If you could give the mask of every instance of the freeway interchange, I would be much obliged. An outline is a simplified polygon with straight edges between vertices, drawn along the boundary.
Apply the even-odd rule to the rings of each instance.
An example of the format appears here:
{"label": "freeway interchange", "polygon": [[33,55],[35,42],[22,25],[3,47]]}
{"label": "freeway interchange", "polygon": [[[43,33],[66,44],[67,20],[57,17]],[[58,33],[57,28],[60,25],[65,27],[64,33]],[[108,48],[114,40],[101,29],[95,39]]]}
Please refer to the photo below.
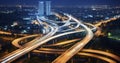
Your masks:
{"label": "freeway interchange", "polygon": [[[19,48],[19,49],[16,50],[0,58],[0,62],[3,63],[9,63],[15,60],[28,53],[32,51],[34,53],[39,53],[56,54],[62,54],[56,58],[52,63],[65,63],[75,55],[78,54],[76,55],[81,55],[90,56],[103,60],[111,63],[115,63],[117,62],[113,60],[105,57],[103,57],[99,55],[88,53],[87,54],[86,52],[90,52],[94,53],[101,54],[112,57],[113,58],[118,61],[119,61],[120,57],[117,56],[113,54],[102,51],[95,50],[83,49],[89,42],[93,37],[94,36],[94,32],[97,31],[97,27],[96,27],[93,25],[89,23],[84,24],[79,20],[78,20],[72,16],[67,14],[63,14],[66,15],[68,18],[68,20],[64,21],[58,21],[58,22],[51,20],[44,18],[46,17],[41,17],[37,16],[37,20],[39,24],[39,25],[43,25],[47,26],[45,30],[45,32],[43,36],[42,37],[38,34],[39,35],[33,35],[20,38],[16,39],[12,42],[13,45]],[[84,34],[85,36],[81,39],[82,38],[72,39],[69,41],[59,43],[55,43],[46,45],[45,44],[52,40],[58,39],[64,36],[65,36],[65,38],[69,36],[70,35],[74,35],[77,34],[82,34],[80,35]],[[45,47],[58,46],[63,46],[61,45],[72,43],[76,41],[80,41],[76,43],[69,48],[64,50],[52,49],[48,48],[44,48]],[[31,41],[26,43],[22,45],[21,45],[18,43],[25,39],[30,38],[32,37],[37,37]],[[64,23],[64,25],[60,26],[59,27],[58,23]],[[43,48],[38,49],[40,50],[34,50],[39,47],[42,46]],[[67,26],[71,26],[71,24],[72,24],[74,23],[76,24],[72,26],[74,27],[69,27]],[[63,28],[65,27],[68,27],[68,28],[64,30]],[[85,53],[83,53],[81,52],[84,51]]]}

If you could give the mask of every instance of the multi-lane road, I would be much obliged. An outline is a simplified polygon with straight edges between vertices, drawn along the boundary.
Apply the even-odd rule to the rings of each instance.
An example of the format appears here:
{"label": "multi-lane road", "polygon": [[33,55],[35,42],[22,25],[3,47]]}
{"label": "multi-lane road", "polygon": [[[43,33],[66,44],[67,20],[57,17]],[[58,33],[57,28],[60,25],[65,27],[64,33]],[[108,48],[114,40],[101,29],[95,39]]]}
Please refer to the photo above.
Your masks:
{"label": "multi-lane road", "polygon": [[79,22],[81,26],[85,29],[87,33],[84,39],[77,43],[67,50],[65,52],[52,62],[53,63],[65,63],[76,54],[81,50],[82,50],[85,45],[92,39],[94,34],[93,33],[91,30],[92,29],[90,29],[85,25],[83,24],[78,20],[71,16],[71,17],[74,21]]}
{"label": "multi-lane road", "polygon": [[[80,53],[79,51],[76,55],[81,55],[93,57],[106,61],[110,63],[116,63],[115,59],[116,60],[119,61],[120,61],[119,58],[120,60],[120,57],[111,53],[109,53],[105,51],[96,50],[90,49],[83,49],[83,51],[82,49]],[[43,53],[48,54],[61,54],[66,50],[64,49],[57,49],[45,48],[41,48],[39,49],[31,51],[34,53],[40,54],[38,53],[42,53],[45,54]],[[101,56],[100,57],[100,55],[101,55]],[[109,57],[109,58],[108,59],[108,57]],[[112,59],[111,60],[111,58],[112,58]],[[113,60],[113,59],[114,59],[114,60]]]}
{"label": "multi-lane road", "polygon": [[[1,63],[11,62],[15,60],[25,54],[36,48],[45,43],[53,39],[66,35],[77,33],[82,32],[78,30],[79,31],[76,31],[68,32],[56,35],[52,37],[51,36],[55,34],[58,30],[58,28],[56,24],[49,22],[49,20],[46,20],[47,23],[51,25],[48,25],[51,29],[49,33],[42,37],[38,37],[32,41],[22,46],[24,47],[19,49],[15,51],[14,51],[11,53],[7,55],[6,55],[0,59]],[[88,33],[86,37],[87,38],[91,40],[93,35],[92,31],[89,29],[84,25],[77,20],[71,16],[68,17],[73,18],[71,19],[78,23],[78,26],[77,27],[80,25],[84,27],[86,30],[87,32],[88,30]],[[85,39],[81,42],[85,42],[84,43],[78,44],[81,48],[82,50],[82,47],[86,46],[83,44],[87,44],[89,40],[85,41],[87,40]],[[40,25],[42,23],[39,19],[39,17],[37,17],[38,22],[40,22]],[[75,55],[77,52],[74,52]],[[50,37],[49,39],[47,38]],[[77,48],[79,48],[78,46]],[[71,58],[70,56],[69,58]]]}
{"label": "multi-lane road", "polygon": [[[53,26],[51,23],[51,25],[47,25],[50,27],[51,31],[49,33],[42,37],[38,37],[32,41],[22,46],[25,48],[21,48],[10,53],[11,54],[6,55],[0,59],[0,62],[2,63],[6,63],[11,62],[15,60],[25,54],[36,48],[45,43],[46,42],[41,42],[44,40],[53,35],[57,32],[58,29],[57,26]],[[33,43],[33,41],[34,41],[34,42]]]}
{"label": "multi-lane road", "polygon": [[[16,50],[7,55],[3,56],[5,57],[0,58],[0,62],[3,63],[7,63],[11,62],[24,55],[37,48],[42,45],[43,45],[43,46],[55,46],[62,45],[74,42],[74,41],[78,41],[79,40],[79,42],[75,43],[73,46],[68,49],[63,51],[63,50],[61,51],[57,50],[53,50],[51,51],[59,51],[56,53],[60,53],[61,55],[52,62],[55,63],[65,63],[71,58],[75,55],[77,54],[79,55],[92,56],[97,58],[98,57],[100,59],[102,59],[106,61],[116,63],[110,59],[103,57],[93,54],[87,53],[86,52],[96,52],[96,53],[105,55],[115,58],[117,60],[120,58],[114,55],[103,52],[96,50],[83,50],[83,48],[84,48],[86,44],[88,44],[91,39],[92,39],[94,35],[92,31],[92,30],[96,30],[96,27],[88,23],[86,24],[92,27],[92,29],[91,29],[85,25],[80,21],[70,15],[66,14],[64,15],[68,16],[68,20],[64,21],[55,21],[47,19],[43,17],[38,17],[37,15],[37,22],[38,20],[39,24],[43,24],[43,22],[46,22],[46,24],[44,25],[48,26],[49,30],[48,28],[48,33],[41,37],[42,36],[37,35],[33,35],[25,37],[20,38],[13,41],[12,44],[19,48],[19,49]],[[82,33],[80,32],[85,32],[86,34],[86,36],[81,39],[82,38],[78,39],[76,39],[60,43],[58,43],[51,45],[44,45],[42,44],[44,44],[50,41],[51,40],[61,37],[68,35],[78,33]],[[57,23],[65,22],[64,23],[64,25],[62,27],[67,26],[68,26],[72,23],[70,22],[71,20],[75,22],[73,23],[76,23],[76,26],[73,28],[65,30],[59,30],[60,27],[61,29],[61,26],[58,26]],[[36,37],[35,39],[23,45],[19,45],[19,42],[25,39],[29,38],[31,37]],[[40,52],[46,53],[48,52],[53,53],[50,51],[52,50],[47,49],[42,49],[42,51],[40,49]],[[80,27],[81,27],[85,30],[74,30],[76,29]],[[80,51],[84,51],[85,53],[81,53]],[[55,33],[58,33],[61,32],[63,33],[57,34]],[[46,52],[43,50],[47,50]],[[65,31],[63,32],[61,31]]]}

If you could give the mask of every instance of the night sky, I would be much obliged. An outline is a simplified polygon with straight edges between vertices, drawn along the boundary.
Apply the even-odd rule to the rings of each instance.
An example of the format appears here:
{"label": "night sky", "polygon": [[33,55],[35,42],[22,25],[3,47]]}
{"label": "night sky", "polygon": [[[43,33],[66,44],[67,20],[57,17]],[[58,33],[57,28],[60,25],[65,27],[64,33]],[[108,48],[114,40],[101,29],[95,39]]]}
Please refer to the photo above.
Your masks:
{"label": "night sky", "polygon": [[[52,1],[52,5],[60,5],[64,6],[75,5],[120,5],[120,0],[49,0]],[[6,4],[11,5],[21,4],[32,5],[37,5],[38,1],[41,1],[39,0],[0,0],[0,5],[8,5]],[[44,1],[46,0],[41,0]]]}

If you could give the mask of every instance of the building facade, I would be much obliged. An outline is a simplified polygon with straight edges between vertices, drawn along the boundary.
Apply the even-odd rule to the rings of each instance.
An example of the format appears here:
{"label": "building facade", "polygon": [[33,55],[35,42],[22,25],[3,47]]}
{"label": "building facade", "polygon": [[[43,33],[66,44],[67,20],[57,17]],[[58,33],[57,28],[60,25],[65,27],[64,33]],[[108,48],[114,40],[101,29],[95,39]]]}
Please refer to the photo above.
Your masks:
{"label": "building facade", "polygon": [[51,1],[39,1],[39,5],[38,14],[41,16],[47,15],[51,15]]}
{"label": "building facade", "polygon": [[39,3],[38,14],[41,16],[45,15],[44,14],[44,2],[43,1],[39,1]]}
{"label": "building facade", "polygon": [[51,1],[46,1],[46,6],[45,4],[46,8],[46,15],[51,15]]}

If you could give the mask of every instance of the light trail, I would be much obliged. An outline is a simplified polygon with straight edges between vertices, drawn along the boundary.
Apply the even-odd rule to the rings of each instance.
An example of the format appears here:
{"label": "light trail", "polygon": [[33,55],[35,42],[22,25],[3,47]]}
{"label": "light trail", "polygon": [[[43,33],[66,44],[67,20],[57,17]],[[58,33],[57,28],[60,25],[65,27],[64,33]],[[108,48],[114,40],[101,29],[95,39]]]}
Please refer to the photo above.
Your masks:
{"label": "light trail", "polygon": [[[0,59],[1,63],[11,62],[22,56],[23,55],[40,46],[40,45],[43,45],[44,43],[47,43],[49,41],[53,39],[54,39],[59,37],[61,37],[66,35],[69,35],[69,34],[80,33],[84,31],[85,32],[84,30],[83,31],[79,30],[77,31],[66,32],[66,33],[59,34],[52,37],[51,36],[54,35],[58,31],[58,28],[57,25],[53,23],[51,23],[49,21],[45,21],[47,22],[53,26],[48,25],[51,28],[51,31],[49,33],[42,37],[38,37],[36,39],[22,46],[24,48],[21,48],[17,50],[12,52],[13,52],[7,55],[6,55]],[[82,24],[83,24],[77,21],[76,19],[72,18],[74,21],[78,22],[78,24],[80,24],[81,26],[85,27],[85,25]],[[84,43],[81,44],[82,47],[84,45]],[[90,37],[88,36],[89,39],[91,39],[91,36]],[[78,48],[78,45],[77,48]],[[91,31],[91,30],[90,30]],[[36,41],[35,40],[36,40]],[[89,41],[89,40],[88,40]],[[34,42],[35,41],[35,42]]]}
{"label": "light trail", "polygon": [[93,33],[88,27],[81,23],[80,22],[80,21],[71,16],[71,17],[74,21],[79,22],[82,27],[86,30],[87,34],[85,38],[79,42],[77,43],[67,50],[61,55],[52,62],[53,63],[66,63],[70,58],[83,49],[83,48],[93,37]]}
{"label": "light trail", "polygon": [[[117,62],[111,59],[107,58],[103,56],[101,56],[96,54],[92,54],[92,53],[85,53],[85,52],[82,52],[82,51],[78,53],[77,53],[77,55],[82,55],[82,56],[90,56],[91,57],[97,58],[105,61],[110,63],[117,63]],[[44,49],[43,51],[42,50],[34,50],[33,53],[43,53],[43,54],[46,53],[46,54],[61,54],[64,53],[63,50],[59,50],[59,51],[50,51],[50,50],[55,50],[55,49]],[[88,50],[88,49],[84,49],[84,50]],[[49,50],[48,52],[47,50]],[[57,49],[56,50],[57,50]],[[45,50],[45,51],[44,50]]]}

